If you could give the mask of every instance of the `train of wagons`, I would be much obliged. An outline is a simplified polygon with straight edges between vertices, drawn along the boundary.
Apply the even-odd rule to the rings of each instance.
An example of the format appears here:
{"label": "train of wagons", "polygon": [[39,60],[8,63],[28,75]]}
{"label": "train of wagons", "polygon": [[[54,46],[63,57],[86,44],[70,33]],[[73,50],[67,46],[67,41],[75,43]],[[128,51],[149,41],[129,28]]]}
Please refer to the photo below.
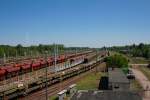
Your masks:
{"label": "train of wagons", "polygon": [[[88,62],[88,61],[92,56],[83,61],[84,65],[83,63],[80,67],[75,67],[66,69],[59,72],[55,73],[52,74],[47,76],[47,80],[46,82],[46,77],[44,76],[37,79],[33,79],[32,81],[28,81],[23,83],[19,83],[18,85],[18,83],[13,86],[13,88],[9,89],[6,91],[6,89],[2,90],[0,90],[0,96],[3,100],[6,96],[8,100],[9,99],[10,99],[20,96],[24,96],[34,91],[44,88],[46,85],[47,84],[49,86],[59,82],[67,79],[76,75],[80,74],[89,70],[93,68],[98,64],[104,61],[102,60],[104,59],[100,59],[96,61],[92,61]],[[106,53],[101,55],[101,58],[105,57]],[[90,52],[86,53],[88,52],[80,54],[79,55],[87,54]]]}
{"label": "train of wagons", "polygon": [[75,60],[73,59],[79,57],[83,57],[83,56],[88,54],[92,52],[93,51],[88,51],[84,52],[75,54],[61,55],[60,55],[56,58],[52,57],[48,57],[46,58],[48,60],[44,60],[46,59],[44,57],[43,57],[36,59],[25,60],[18,63],[11,64],[7,64],[2,66],[0,66],[0,81],[14,77],[18,75],[24,74],[32,71],[38,70],[45,67],[46,66],[50,66],[54,65],[54,63],[58,64],[61,63],[66,62],[64,61],[70,60],[70,62],[72,62]]}

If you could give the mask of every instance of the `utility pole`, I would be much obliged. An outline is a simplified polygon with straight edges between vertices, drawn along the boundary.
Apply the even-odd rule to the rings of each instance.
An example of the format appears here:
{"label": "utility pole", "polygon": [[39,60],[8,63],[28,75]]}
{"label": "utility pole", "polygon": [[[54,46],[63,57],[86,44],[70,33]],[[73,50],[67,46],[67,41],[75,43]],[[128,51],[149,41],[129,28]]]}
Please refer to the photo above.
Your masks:
{"label": "utility pole", "polygon": [[76,49],[75,53],[77,56],[77,46]]}
{"label": "utility pole", "polygon": [[31,53],[31,59],[32,57],[32,51],[30,51]]}
{"label": "utility pole", "polygon": [[5,65],[6,62],[6,54],[4,52],[4,56],[3,61]]}
{"label": "utility pole", "polygon": [[24,56],[26,59],[26,52],[24,52]]}
{"label": "utility pole", "polygon": [[[96,48],[96,64],[98,61],[98,50]],[[96,66],[96,74],[97,72],[97,64]]]}
{"label": "utility pole", "polygon": [[45,97],[46,95],[46,100],[48,100],[48,88],[47,79],[47,75],[48,69],[46,68],[48,68],[47,55],[47,51],[45,51],[45,55],[46,67],[45,71],[46,81],[46,93]]}
{"label": "utility pole", "polygon": [[56,69],[57,58],[56,57],[56,44],[54,44],[54,72],[58,71]]}
{"label": "utility pole", "polygon": [[16,60],[18,55],[17,53],[17,49],[16,51]]}
{"label": "utility pole", "polygon": [[[60,57],[59,56],[59,46],[58,48],[59,45],[57,43],[56,48],[56,58]],[[57,71],[60,71],[61,67],[60,69],[60,65],[57,66]],[[56,60],[56,65],[57,63],[57,58]]]}
{"label": "utility pole", "polygon": [[67,68],[67,50],[65,50],[65,68]]}

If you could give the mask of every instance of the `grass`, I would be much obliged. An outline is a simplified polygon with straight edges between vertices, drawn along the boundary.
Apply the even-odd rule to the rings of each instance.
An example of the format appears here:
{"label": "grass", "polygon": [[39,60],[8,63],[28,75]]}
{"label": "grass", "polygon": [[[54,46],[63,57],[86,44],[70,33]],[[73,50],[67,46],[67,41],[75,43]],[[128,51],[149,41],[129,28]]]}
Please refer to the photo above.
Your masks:
{"label": "grass", "polygon": [[91,73],[86,76],[81,80],[78,82],[77,83],[77,89],[80,90],[97,90],[98,88],[99,83],[100,79],[100,78],[102,75],[102,73],[100,72],[96,73],[92,72],[94,73]]}
{"label": "grass", "polygon": [[150,61],[143,58],[140,58],[130,57],[130,63],[143,64],[145,64],[150,63]]}
{"label": "grass", "polygon": [[136,80],[132,80],[130,84],[130,89],[134,91],[139,91],[143,89],[139,82]]}
{"label": "grass", "polygon": [[57,95],[52,95],[54,96],[51,96],[49,100],[58,100],[58,99]]}
{"label": "grass", "polygon": [[[106,75],[104,73],[98,72],[97,73],[93,72],[94,73],[91,73],[86,76],[76,83],[77,85],[77,89],[80,90],[97,90],[99,85],[99,83],[101,76]],[[55,96],[51,96],[50,99],[51,100],[57,100],[57,95],[53,95]]]}
{"label": "grass", "polygon": [[139,68],[150,81],[150,69],[146,67],[139,67]]}

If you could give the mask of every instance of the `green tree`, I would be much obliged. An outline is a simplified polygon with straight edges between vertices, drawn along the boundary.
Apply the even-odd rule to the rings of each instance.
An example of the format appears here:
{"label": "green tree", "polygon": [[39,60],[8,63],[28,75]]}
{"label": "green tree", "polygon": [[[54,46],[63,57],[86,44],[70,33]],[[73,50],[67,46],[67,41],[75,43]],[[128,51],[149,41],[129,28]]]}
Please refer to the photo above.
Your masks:
{"label": "green tree", "polygon": [[115,55],[111,56],[107,58],[106,59],[106,60],[108,67],[116,67],[121,68],[128,67],[128,61],[124,56],[120,55]]}
{"label": "green tree", "polygon": [[121,55],[116,54],[118,55],[114,55],[106,58],[106,61],[107,67],[117,68],[121,68],[126,74],[128,71],[128,59],[125,57]]}

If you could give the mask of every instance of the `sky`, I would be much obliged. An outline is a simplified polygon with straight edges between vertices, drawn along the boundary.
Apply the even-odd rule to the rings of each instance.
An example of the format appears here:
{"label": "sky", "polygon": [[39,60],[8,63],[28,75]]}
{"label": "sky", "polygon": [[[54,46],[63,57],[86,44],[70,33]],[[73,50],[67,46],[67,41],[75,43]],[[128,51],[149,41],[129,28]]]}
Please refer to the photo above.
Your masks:
{"label": "sky", "polygon": [[25,46],[31,45],[46,44],[51,44],[56,43],[63,44],[66,46],[82,46],[97,47],[119,45],[137,44],[141,42],[146,43],[150,43],[150,0],[0,0],[0,44],[5,44],[14,45],[21,44]]}

